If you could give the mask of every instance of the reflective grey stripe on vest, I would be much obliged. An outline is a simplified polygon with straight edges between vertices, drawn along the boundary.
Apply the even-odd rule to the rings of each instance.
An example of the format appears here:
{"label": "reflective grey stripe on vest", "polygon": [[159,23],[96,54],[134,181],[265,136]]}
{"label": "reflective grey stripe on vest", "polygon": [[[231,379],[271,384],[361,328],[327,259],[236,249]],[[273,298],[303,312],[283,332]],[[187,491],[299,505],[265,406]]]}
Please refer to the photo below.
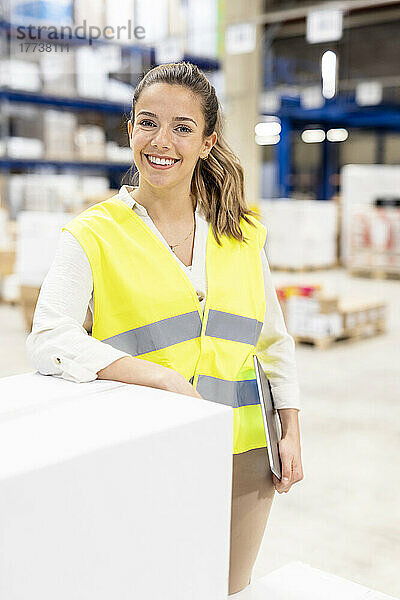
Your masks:
{"label": "reflective grey stripe on vest", "polygon": [[[239,381],[229,381],[204,375],[199,375],[198,381],[196,389],[205,399],[233,407],[234,408],[259,404],[258,392],[256,379]],[[189,381],[193,384],[193,378]]]}
{"label": "reflective grey stripe on vest", "polygon": [[210,310],[208,317],[205,335],[248,344],[256,346],[263,324],[263,323],[257,320],[242,316],[215,310]]}
{"label": "reflective grey stripe on vest", "polygon": [[198,311],[183,314],[165,319],[118,334],[102,341],[109,344],[115,348],[135,356],[162,349],[172,345],[199,337],[201,334],[202,322]]}

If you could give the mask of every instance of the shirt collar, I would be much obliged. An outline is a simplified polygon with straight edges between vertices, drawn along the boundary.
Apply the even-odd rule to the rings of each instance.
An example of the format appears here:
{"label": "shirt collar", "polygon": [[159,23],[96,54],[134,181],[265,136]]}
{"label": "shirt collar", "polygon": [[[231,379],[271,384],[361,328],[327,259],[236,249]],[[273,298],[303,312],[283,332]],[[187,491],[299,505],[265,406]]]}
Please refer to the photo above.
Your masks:
{"label": "shirt collar", "polygon": [[129,208],[134,209],[138,214],[142,214],[146,216],[149,216],[145,207],[140,204],[131,196],[130,192],[134,190],[136,186],[123,185],[120,189],[118,193],[119,198],[127,204]]}
{"label": "shirt collar", "polygon": [[[132,196],[130,192],[134,190],[136,186],[123,185],[119,190],[118,194],[119,198],[127,204],[129,208],[134,209],[137,213],[145,216],[149,216],[147,211],[145,207],[137,202]],[[196,214],[201,215],[200,203],[197,202],[196,210]]]}

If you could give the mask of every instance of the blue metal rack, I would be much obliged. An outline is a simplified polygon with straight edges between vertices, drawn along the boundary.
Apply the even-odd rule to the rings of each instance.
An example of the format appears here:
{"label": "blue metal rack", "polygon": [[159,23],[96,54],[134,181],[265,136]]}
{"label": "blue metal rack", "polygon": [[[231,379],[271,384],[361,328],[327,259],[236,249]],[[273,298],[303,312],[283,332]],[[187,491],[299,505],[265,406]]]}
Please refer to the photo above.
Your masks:
{"label": "blue metal rack", "polygon": [[32,104],[37,104],[77,110],[91,110],[108,113],[119,114],[126,112],[130,112],[130,105],[106,100],[74,97],[65,97],[8,89],[0,89],[0,100],[6,100],[12,102],[20,102]]}
{"label": "blue metal rack", "polygon": [[6,158],[0,158],[0,170],[7,171],[12,168],[25,169],[33,169],[39,167],[52,167],[64,170],[68,169],[97,171],[120,172],[128,170],[130,166],[130,163],[79,161],[63,161],[43,159],[16,159],[8,157]]}
{"label": "blue metal rack", "polygon": [[[386,103],[371,107],[362,107],[356,104],[354,95],[349,94],[330,100],[326,100],[323,107],[316,109],[306,109],[301,106],[300,98],[281,96],[281,108],[274,114],[281,119],[282,128],[279,142],[276,148],[276,156],[278,171],[279,196],[289,198],[292,188],[290,180],[292,162],[291,153],[291,140],[293,133],[310,126],[318,126],[324,129],[340,127],[347,128],[371,129],[381,132],[395,131],[400,132],[400,106]],[[321,173],[321,179],[318,192],[319,199],[324,200],[331,198],[335,191],[330,176],[337,171],[337,143],[326,140],[322,142]]]}

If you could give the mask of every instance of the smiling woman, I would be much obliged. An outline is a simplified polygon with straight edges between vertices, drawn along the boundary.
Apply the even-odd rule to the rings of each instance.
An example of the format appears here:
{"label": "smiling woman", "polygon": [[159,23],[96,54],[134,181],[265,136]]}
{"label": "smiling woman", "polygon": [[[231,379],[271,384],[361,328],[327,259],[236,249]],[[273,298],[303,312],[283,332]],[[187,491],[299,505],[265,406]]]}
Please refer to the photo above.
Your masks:
{"label": "smiling woman", "polygon": [[[233,414],[232,487],[229,594],[236,593],[249,584],[276,488],[281,494],[302,477],[297,411],[299,407],[293,339],[288,335],[270,275],[265,251],[266,229],[256,218],[245,202],[242,166],[223,138],[221,109],[213,86],[195,65],[186,62],[162,65],[147,72],[135,90],[127,127],[136,173],[129,172],[118,194],[85,210],[64,227],[58,255],[42,287],[36,310],[33,329],[27,341],[28,351],[39,371],[79,382],[104,379],[158,388],[231,406]],[[273,476],[269,468],[265,434],[254,369],[253,355],[257,355],[271,383],[282,426],[282,482]],[[93,315],[92,337],[88,337],[82,326],[88,303]]]}
{"label": "smiling woman", "polygon": [[130,143],[133,153],[134,163],[122,182],[141,188],[135,194],[135,199],[140,197],[146,207],[146,194],[150,186],[161,184],[164,190],[174,190],[170,205],[177,211],[177,197],[182,196],[179,192],[189,189],[191,201],[195,207],[197,198],[201,198],[202,209],[206,218],[211,224],[216,241],[219,243],[219,236],[226,234],[243,242],[243,236],[240,226],[241,219],[251,224],[250,215],[255,215],[246,205],[243,186],[244,176],[239,160],[223,138],[221,109],[214,88],[195,65],[183,62],[158,66],[147,73],[135,88],[130,118],[127,124]]}

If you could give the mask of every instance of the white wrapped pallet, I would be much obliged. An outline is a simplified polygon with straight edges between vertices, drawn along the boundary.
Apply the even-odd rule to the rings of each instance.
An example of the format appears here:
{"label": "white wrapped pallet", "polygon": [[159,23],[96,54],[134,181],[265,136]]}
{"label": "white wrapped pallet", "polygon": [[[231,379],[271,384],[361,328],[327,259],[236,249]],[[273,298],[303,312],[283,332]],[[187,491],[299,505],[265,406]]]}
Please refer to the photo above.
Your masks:
{"label": "white wrapped pallet", "polygon": [[349,258],[351,254],[351,225],[354,213],[360,210],[361,207],[367,208],[373,206],[376,199],[380,197],[389,196],[399,196],[400,182],[400,166],[394,165],[356,165],[350,164],[344,166],[341,173],[342,189],[342,225],[341,252],[342,260],[345,265],[349,265]]}
{"label": "white wrapped pallet", "polygon": [[337,207],[335,203],[330,201],[297,200],[289,199],[279,199],[277,200],[262,200],[260,204],[262,221],[267,228],[267,254],[271,267],[298,269],[331,267],[336,263],[337,241]]}
{"label": "white wrapped pallet", "polygon": [[373,207],[363,205],[353,206],[349,223],[349,254],[347,264],[352,270],[363,269],[378,269],[400,271],[400,208],[390,207]]}

